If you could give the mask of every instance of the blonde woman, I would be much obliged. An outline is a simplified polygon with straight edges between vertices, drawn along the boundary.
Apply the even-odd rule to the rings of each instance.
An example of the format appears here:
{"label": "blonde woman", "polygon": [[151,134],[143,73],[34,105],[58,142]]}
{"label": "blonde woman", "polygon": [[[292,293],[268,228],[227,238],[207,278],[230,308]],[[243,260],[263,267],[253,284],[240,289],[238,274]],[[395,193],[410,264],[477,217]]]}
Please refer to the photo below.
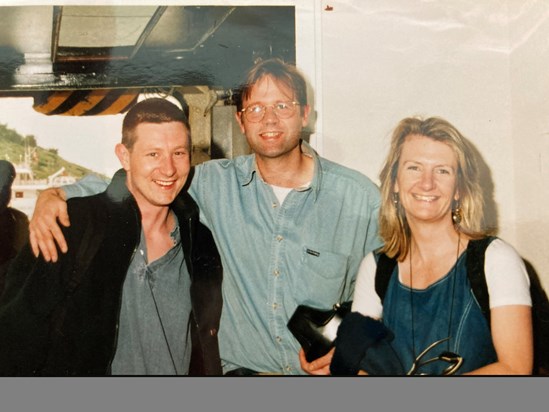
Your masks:
{"label": "blonde woman", "polygon": [[[533,356],[531,306],[528,276],[523,262],[512,246],[495,237],[486,248],[484,269],[489,295],[490,321],[484,316],[471,288],[467,274],[468,244],[486,238],[488,234],[483,228],[483,199],[476,158],[469,143],[453,125],[440,118],[405,118],[397,126],[392,137],[390,151],[380,175],[382,201],[380,215],[380,234],[385,244],[380,251],[384,258],[395,261],[382,302],[376,291],[375,279],[378,257],[372,253],[365,257],[360,267],[354,294],[353,315],[339,330],[331,369],[334,374],[358,370],[360,374],[477,374],[488,375],[505,374],[518,375],[532,373]],[[360,335],[374,332],[376,338]]]}

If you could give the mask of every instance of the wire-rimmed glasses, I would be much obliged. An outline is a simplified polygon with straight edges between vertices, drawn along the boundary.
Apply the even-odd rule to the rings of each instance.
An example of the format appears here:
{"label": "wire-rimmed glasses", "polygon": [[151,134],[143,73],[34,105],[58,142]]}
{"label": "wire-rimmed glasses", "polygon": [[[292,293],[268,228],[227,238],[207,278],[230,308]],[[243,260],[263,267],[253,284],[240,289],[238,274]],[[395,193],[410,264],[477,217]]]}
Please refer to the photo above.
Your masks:
{"label": "wire-rimmed glasses", "polygon": [[414,361],[411,368],[406,375],[425,375],[425,373],[420,373],[419,370],[423,366],[436,361],[441,361],[446,362],[449,364],[442,372],[442,376],[454,375],[460,368],[463,362],[463,358],[459,355],[453,352],[447,351],[442,352],[437,356],[430,359],[424,360],[423,359],[430,350],[441,343],[450,339],[449,337],[434,342],[418,355]]}
{"label": "wire-rimmed glasses", "polygon": [[241,110],[245,117],[249,122],[258,122],[262,120],[266,112],[267,108],[271,107],[276,115],[279,119],[286,119],[291,117],[295,114],[296,106],[300,104],[295,101],[288,101],[284,102],[278,102],[274,104],[269,105],[255,104],[249,106]]}

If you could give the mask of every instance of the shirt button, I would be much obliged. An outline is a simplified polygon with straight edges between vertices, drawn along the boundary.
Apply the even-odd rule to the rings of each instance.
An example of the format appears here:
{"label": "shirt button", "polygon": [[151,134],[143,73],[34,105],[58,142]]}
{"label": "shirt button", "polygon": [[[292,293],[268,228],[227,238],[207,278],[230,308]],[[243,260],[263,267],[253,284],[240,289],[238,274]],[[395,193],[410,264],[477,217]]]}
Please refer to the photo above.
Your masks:
{"label": "shirt button", "polygon": [[281,241],[283,240],[283,236],[279,235],[277,235],[276,238],[276,240],[280,242]]}
{"label": "shirt button", "polygon": [[285,369],[287,372],[291,372],[292,371],[292,367],[289,365],[288,364],[285,368]]}
{"label": "shirt button", "polygon": [[282,338],[280,336],[276,336],[276,340],[278,343],[282,342]]}
{"label": "shirt button", "polygon": [[276,277],[278,277],[280,273],[278,269],[276,269],[273,271],[273,275]]}
{"label": "shirt button", "polygon": [[274,208],[278,207],[278,204],[275,202],[272,203],[272,208]]}
{"label": "shirt button", "polygon": [[273,303],[272,307],[274,307],[272,308],[276,310],[278,308],[278,304],[277,303]]}

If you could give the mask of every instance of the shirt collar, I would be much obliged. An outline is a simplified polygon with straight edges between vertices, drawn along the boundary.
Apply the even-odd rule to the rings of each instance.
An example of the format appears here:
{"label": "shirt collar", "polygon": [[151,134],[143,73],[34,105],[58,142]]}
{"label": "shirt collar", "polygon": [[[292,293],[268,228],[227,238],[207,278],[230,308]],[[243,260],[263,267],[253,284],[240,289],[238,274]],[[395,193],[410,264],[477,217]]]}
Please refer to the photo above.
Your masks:
{"label": "shirt collar", "polygon": [[[314,191],[314,199],[316,200],[321,187],[322,173],[321,174],[322,168],[320,158],[315,150],[305,141],[301,139],[301,150],[307,155],[312,157],[314,162],[314,174],[310,185],[302,188],[294,188],[298,191],[304,191],[310,189]],[[241,186],[248,186],[253,180],[256,174],[260,175],[256,163],[255,154],[247,156],[242,156],[235,159],[237,167],[237,174]]]}

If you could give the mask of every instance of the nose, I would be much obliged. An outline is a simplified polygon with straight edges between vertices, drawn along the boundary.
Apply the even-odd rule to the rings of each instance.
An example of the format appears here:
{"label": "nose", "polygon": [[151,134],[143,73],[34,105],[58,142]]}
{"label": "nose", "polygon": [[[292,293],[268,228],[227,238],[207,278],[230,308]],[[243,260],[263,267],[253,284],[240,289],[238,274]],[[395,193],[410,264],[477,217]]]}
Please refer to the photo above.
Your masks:
{"label": "nose", "polygon": [[272,106],[266,106],[264,115],[263,120],[266,123],[275,123],[279,120],[274,108],[274,106],[270,105]]}
{"label": "nose", "polygon": [[421,176],[420,187],[424,190],[430,190],[434,188],[434,177],[433,172],[429,170],[425,170],[422,174]]}
{"label": "nose", "polygon": [[170,176],[174,175],[176,170],[174,162],[172,156],[165,156],[162,162],[160,169],[162,173],[166,176]]}

